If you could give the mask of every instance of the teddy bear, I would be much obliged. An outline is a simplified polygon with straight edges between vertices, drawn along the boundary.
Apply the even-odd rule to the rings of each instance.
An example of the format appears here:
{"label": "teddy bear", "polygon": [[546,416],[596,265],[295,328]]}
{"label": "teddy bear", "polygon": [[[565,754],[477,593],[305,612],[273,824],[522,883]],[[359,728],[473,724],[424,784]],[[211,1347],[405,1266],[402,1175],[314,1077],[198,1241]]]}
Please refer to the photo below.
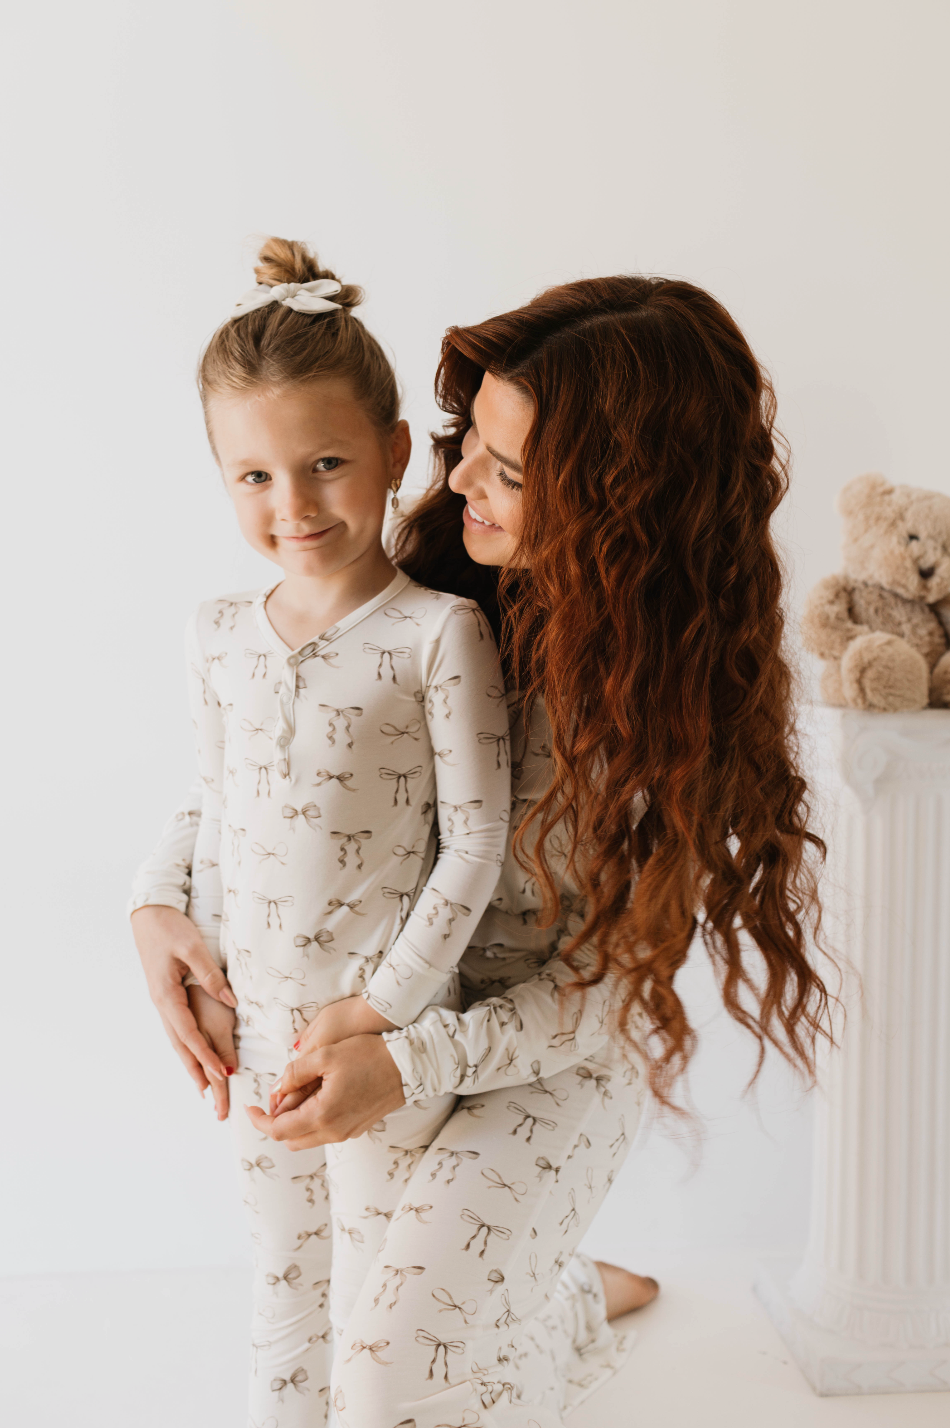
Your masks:
{"label": "teddy bear", "polygon": [[807,598],[801,625],[804,647],[824,660],[820,693],[827,704],[882,711],[899,711],[950,706],[950,495],[889,483],[881,474],[867,474],[850,481],[839,493],[836,506],[844,518],[843,573],[821,579]]}

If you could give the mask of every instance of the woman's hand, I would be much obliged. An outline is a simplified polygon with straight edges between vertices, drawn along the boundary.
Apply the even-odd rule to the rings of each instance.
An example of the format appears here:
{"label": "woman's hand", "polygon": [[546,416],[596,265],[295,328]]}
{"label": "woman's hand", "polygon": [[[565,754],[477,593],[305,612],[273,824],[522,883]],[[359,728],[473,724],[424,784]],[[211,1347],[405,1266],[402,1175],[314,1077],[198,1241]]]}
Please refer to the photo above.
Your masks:
{"label": "woman's hand", "polygon": [[290,1099],[305,1093],[307,1098],[293,1108],[270,1116],[255,1106],[246,1109],[257,1130],[295,1150],[331,1143],[338,1143],[360,1135],[388,1114],[405,1104],[400,1073],[380,1035],[360,1035],[300,1056],[285,1069],[280,1084],[281,1097]]}
{"label": "woman's hand", "polygon": [[190,970],[208,994],[228,1007],[236,1008],[237,1000],[223,972],[215,963],[194,923],[177,909],[163,905],[147,905],[136,910],[131,917],[133,935],[145,974],[151,999],[158,1011],[170,1042],[202,1094],[209,1084],[225,1082],[225,1073],[219,1057],[200,1031],[190,1008],[183,980]]}

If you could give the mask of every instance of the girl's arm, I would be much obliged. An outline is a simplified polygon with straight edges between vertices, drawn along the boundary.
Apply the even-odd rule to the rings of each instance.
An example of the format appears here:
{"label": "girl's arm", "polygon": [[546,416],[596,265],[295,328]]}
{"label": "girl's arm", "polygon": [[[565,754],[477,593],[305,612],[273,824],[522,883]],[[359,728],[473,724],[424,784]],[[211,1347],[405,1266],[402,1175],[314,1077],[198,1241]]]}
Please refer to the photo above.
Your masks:
{"label": "girl's arm", "polygon": [[134,874],[131,897],[127,907],[129,915],[145,905],[166,905],[186,914],[191,890],[192,866],[197,835],[201,817],[205,784],[197,777],[179,805],[164,826],[156,845]]}
{"label": "girl's arm", "polygon": [[560,990],[576,978],[557,953],[572,940],[567,933],[559,940],[557,952],[537,975],[510,988],[506,996],[487,998],[461,1013],[430,1006],[412,1025],[383,1036],[400,1072],[406,1100],[451,1092],[462,1094],[511,1088],[563,1071],[596,1054],[617,1034],[610,1014],[620,998],[616,982],[609,976],[583,993],[564,993]]}
{"label": "girl's arm", "polygon": [[191,866],[190,896],[187,912],[196,925],[216,963],[223,968],[225,960],[220,948],[220,937],[223,896],[220,867],[221,828],[224,815],[223,798],[225,730],[223,711],[208,674],[200,637],[201,610],[188,621],[185,640],[188,690],[195,741],[199,780],[202,785],[202,809]]}
{"label": "girl's arm", "polygon": [[[162,831],[159,842],[135,874],[128,914],[146,905],[166,905],[190,916],[219,968],[225,964],[220,948],[220,924],[223,903],[219,859],[223,811],[224,723],[222,708],[208,677],[198,632],[198,622],[194,616],[187,625],[185,642],[189,700],[195,735],[199,776]],[[196,980],[190,975],[187,984]]]}
{"label": "girl's arm", "polygon": [[[421,697],[435,762],[439,849],[437,859],[396,940],[362,994],[372,1007],[399,1028],[408,1025],[437,997],[456,966],[496,887],[504,857],[510,813],[510,767],[508,719],[498,652],[479,608],[471,601],[453,600],[427,649]],[[403,797],[394,781],[394,798]]]}

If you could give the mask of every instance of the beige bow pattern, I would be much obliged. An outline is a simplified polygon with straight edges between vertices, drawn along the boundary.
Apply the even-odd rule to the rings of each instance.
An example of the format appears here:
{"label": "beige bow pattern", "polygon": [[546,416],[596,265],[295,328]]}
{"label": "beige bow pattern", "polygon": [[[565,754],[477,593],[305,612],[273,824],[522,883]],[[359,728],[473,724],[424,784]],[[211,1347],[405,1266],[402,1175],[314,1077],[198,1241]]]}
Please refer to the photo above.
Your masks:
{"label": "beige bow pattern", "polygon": [[428,1330],[420,1329],[416,1332],[415,1338],[416,1342],[427,1347],[433,1347],[434,1351],[427,1375],[427,1380],[432,1380],[440,1352],[443,1354],[443,1362],[444,1382],[449,1384],[448,1361],[449,1354],[457,1355],[464,1353],[465,1345],[463,1341],[442,1341]]}
{"label": "beige bow pattern", "polygon": [[352,719],[362,716],[363,711],[361,707],[352,706],[340,708],[321,703],[318,708],[329,715],[327,739],[330,746],[335,746],[338,720],[342,721],[347,742],[346,747],[351,750],[354,746],[352,735]]}
{"label": "beige bow pattern", "polygon": [[416,766],[408,770],[400,772],[386,767],[379,768],[379,777],[384,780],[395,782],[393,806],[397,808],[401,786],[404,793],[406,807],[410,807],[411,803],[409,791],[409,780],[414,780],[420,777],[422,773],[422,766]]}
{"label": "beige bow pattern", "polygon": [[509,1240],[512,1232],[510,1228],[491,1224],[485,1221],[472,1210],[465,1208],[460,1214],[460,1218],[467,1223],[477,1227],[463,1248],[466,1252],[484,1231],[485,1239],[478,1257],[483,1260],[491,1235],[505,1241]]}
{"label": "beige bow pattern", "polygon": [[322,815],[319,806],[312,801],[307,803],[298,809],[286,803],[282,808],[282,815],[290,824],[292,830],[296,832],[296,821],[298,817],[302,817],[309,828],[316,832],[318,827],[318,821]]}
{"label": "beige bow pattern", "polygon": [[271,1391],[277,1394],[278,1402],[283,1402],[283,1392],[289,1387],[293,1387],[296,1392],[304,1394],[310,1391],[305,1386],[309,1377],[307,1370],[302,1366],[295,1369],[288,1379],[278,1376],[273,1378],[270,1385]]}
{"label": "beige bow pattern", "polygon": [[350,1356],[345,1362],[349,1363],[363,1352],[367,1351],[375,1362],[382,1365],[391,1365],[393,1361],[384,1360],[381,1356],[381,1351],[390,1346],[390,1341],[381,1339],[369,1344],[362,1340],[355,1341],[350,1346],[353,1351]]}
{"label": "beige bow pattern", "polygon": [[368,642],[363,645],[364,652],[378,654],[379,660],[376,675],[377,682],[383,680],[383,665],[387,659],[393,685],[398,683],[394,663],[394,659],[406,660],[411,658],[412,650],[408,647],[400,647],[392,649],[386,649]]}

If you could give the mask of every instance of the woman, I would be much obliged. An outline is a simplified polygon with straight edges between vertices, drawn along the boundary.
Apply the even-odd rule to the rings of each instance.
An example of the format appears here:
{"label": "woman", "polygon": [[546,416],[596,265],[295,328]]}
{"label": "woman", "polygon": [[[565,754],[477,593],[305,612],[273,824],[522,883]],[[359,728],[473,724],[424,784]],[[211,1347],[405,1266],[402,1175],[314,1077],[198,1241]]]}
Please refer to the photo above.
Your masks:
{"label": "woman", "polygon": [[[281,1083],[294,1109],[252,1115],[277,1146],[296,1151],[371,1133],[404,1101],[455,1091],[461,1099],[431,1148],[420,1147],[392,1207],[376,1204],[388,1227],[351,1278],[334,1366],[333,1403],[343,1425],[497,1425],[552,1428],[619,1363],[606,1319],[648,1298],[652,1286],[574,1254],[633,1137],[647,1083],[666,1104],[695,1044],[674,980],[698,927],[718,973],[725,1009],[754,1035],[809,1071],[829,998],[806,954],[806,924],[816,910],[804,783],[793,762],[789,671],[782,657],[781,575],[768,524],[787,484],[773,436],[774,396],[741,334],[715,299],[687,283],[622,276],[565,284],[512,313],[447,334],[436,389],[449,426],[436,443],[437,481],[400,530],[395,559],[418,581],[475,598],[500,630],[509,676],[514,791],[512,833],[497,893],[461,963],[466,1010],[429,1009],[408,1029],[302,1053]],[[228,989],[183,916],[180,864],[190,860],[191,823],[179,818],[153,857],[149,904],[133,917],[151,990],[173,1042],[200,1086],[215,1058],[188,1021],[179,980],[188,966],[222,999]],[[286,1377],[279,1402],[289,1424],[311,1422]]]}

